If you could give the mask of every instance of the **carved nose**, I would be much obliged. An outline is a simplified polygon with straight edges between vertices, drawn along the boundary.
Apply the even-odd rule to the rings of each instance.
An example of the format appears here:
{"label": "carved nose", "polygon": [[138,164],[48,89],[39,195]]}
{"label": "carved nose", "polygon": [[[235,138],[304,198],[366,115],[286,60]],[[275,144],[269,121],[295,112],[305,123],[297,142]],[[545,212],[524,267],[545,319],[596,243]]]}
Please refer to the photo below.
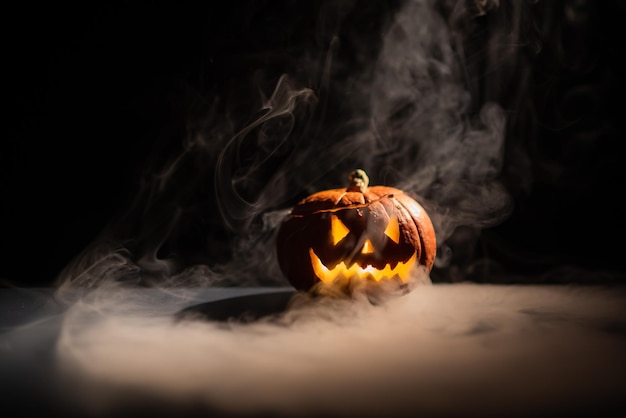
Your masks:
{"label": "carved nose", "polygon": [[374,248],[370,240],[368,239],[367,238],[361,250],[362,255],[363,254],[369,254],[374,253]]}

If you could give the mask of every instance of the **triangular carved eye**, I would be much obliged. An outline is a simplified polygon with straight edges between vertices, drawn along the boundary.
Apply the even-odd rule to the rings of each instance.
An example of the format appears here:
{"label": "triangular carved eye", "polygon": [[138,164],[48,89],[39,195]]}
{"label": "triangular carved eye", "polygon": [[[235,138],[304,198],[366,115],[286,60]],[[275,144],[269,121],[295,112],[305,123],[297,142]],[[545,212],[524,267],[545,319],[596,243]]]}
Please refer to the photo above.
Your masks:
{"label": "triangular carved eye", "polygon": [[333,241],[333,245],[337,245],[337,243],[341,241],[344,237],[348,235],[350,231],[336,215],[331,215],[331,233]]}
{"label": "triangular carved eye", "polygon": [[393,215],[389,218],[389,222],[384,232],[387,236],[397,244],[399,243],[400,237],[399,225],[397,216]]}

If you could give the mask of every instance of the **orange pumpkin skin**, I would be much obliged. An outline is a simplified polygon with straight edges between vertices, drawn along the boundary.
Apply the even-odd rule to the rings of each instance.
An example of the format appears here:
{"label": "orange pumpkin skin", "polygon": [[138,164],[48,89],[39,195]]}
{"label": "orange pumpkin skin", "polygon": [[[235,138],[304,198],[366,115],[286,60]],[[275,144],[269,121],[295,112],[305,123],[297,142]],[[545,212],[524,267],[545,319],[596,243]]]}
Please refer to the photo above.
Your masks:
{"label": "orange pumpkin skin", "polygon": [[[436,236],[431,219],[420,204],[401,190],[385,186],[367,186],[367,175],[360,169],[351,174],[352,183],[348,188],[327,190],[314,193],[296,204],[279,227],[276,244],[278,262],[281,270],[290,283],[297,289],[307,291],[321,282],[331,284],[338,271],[343,276],[358,276],[364,279],[390,279],[395,277],[407,282],[410,268],[418,264],[431,271],[436,255]],[[365,182],[358,182],[364,176]]]}

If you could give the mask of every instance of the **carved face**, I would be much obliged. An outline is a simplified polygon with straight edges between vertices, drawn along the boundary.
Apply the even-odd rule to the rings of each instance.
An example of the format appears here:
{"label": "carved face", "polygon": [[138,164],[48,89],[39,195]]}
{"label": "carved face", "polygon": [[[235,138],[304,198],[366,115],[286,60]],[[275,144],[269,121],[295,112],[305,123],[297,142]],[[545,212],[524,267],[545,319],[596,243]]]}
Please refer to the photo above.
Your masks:
{"label": "carved face", "polygon": [[340,203],[327,208],[321,195],[313,195],[296,207],[282,224],[277,238],[278,260],[284,274],[296,288],[307,289],[319,282],[331,284],[340,279],[357,279],[378,281],[392,279],[407,282],[414,267],[420,263],[430,269],[433,265],[435,248],[434,233],[429,217],[417,203],[399,190],[380,186],[368,189],[376,193],[365,198],[361,195],[359,204],[344,200],[344,208]]}
{"label": "carved face", "polygon": [[326,223],[326,228],[319,228],[327,234],[323,241],[311,242],[309,250],[311,265],[316,277],[328,285],[338,279],[356,277],[378,281],[397,277],[406,282],[416,259],[416,250],[406,235],[401,233],[398,215],[372,212],[367,206],[362,208],[347,209],[321,214],[321,221]]}

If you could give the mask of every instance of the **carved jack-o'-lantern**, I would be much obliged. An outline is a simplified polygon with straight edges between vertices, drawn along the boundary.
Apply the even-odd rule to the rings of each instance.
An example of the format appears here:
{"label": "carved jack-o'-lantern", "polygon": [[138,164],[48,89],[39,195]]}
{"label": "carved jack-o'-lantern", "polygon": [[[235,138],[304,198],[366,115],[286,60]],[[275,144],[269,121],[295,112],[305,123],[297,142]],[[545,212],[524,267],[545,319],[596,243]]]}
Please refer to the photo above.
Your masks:
{"label": "carved jack-o'-lantern", "polygon": [[350,174],[350,185],[345,189],[335,189],[318,192],[300,201],[291,211],[280,226],[277,237],[277,255],[280,268],[292,285],[297,289],[306,290],[321,282],[329,285],[342,280],[372,280],[376,282],[395,278],[407,283],[414,268],[419,264],[431,271],[436,253],[436,240],[432,222],[423,207],[401,190],[385,186],[368,186],[369,179],[363,170],[357,170]]}

